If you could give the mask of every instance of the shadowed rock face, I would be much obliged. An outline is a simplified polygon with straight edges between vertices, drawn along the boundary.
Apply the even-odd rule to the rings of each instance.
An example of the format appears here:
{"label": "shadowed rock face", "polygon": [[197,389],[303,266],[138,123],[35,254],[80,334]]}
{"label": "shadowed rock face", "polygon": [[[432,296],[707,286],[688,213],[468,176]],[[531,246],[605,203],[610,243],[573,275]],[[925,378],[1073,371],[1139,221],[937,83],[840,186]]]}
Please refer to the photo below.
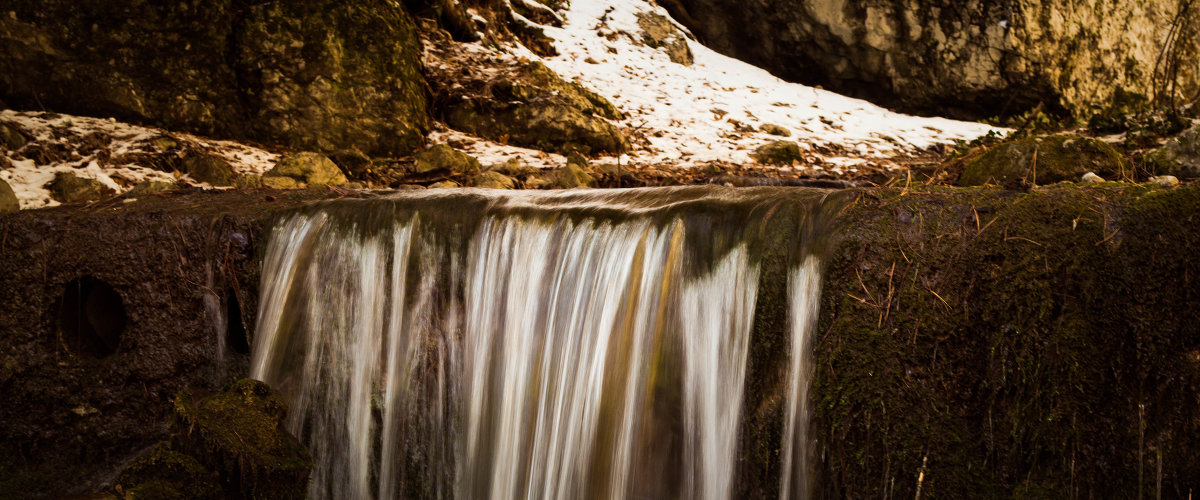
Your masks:
{"label": "shadowed rock face", "polygon": [[[940,497],[1053,497],[1155,494],[1154,472],[1161,464],[1163,493],[1175,498],[1196,490],[1200,440],[1200,308],[1200,260],[1194,250],[1200,243],[1200,187],[1172,189],[1064,186],[1021,192],[974,188],[874,189],[839,193],[858,200],[844,208],[824,261],[824,286],[813,356],[812,429],[815,498],[915,496],[915,471],[925,471],[922,493]],[[94,491],[132,453],[166,437],[172,396],[187,387],[213,387],[247,373],[248,356],[216,332],[203,304],[209,290],[240,301],[241,320],[253,323],[265,241],[277,217],[298,210],[305,199],[341,196],[331,191],[256,191],[148,194],[135,201],[24,211],[0,217],[0,395],[0,491],[0,498],[50,497]],[[796,224],[769,224],[763,234],[762,271],[750,345],[734,498],[777,497],[779,457],[787,331],[789,246],[806,239]],[[93,317],[86,304],[111,292],[118,294],[126,317],[112,351],[83,348],[72,340],[63,306],[74,283],[89,325],[103,327],[113,318]],[[579,198],[605,196],[614,206],[659,203],[689,193],[696,199],[671,210],[685,217],[727,198],[769,191],[687,187],[687,191],[637,190],[559,195],[564,208]],[[418,206],[431,222],[484,213],[491,195],[427,196]],[[796,212],[761,202],[756,209],[777,219]],[[696,234],[697,238],[736,242],[723,230]],[[374,220],[347,203],[339,209]],[[1143,460],[1146,481],[1139,482],[1137,461]],[[253,345],[256,333],[249,323],[245,334]],[[614,217],[611,209],[587,217]]]}
{"label": "shadowed rock face", "polygon": [[[662,3],[707,45],[719,51],[766,68],[785,79],[814,84],[909,111],[973,118],[1016,114],[1042,103],[1050,110],[1077,112],[1092,104],[1108,102],[1116,89],[1150,95],[1155,65],[1176,13],[1176,0],[1096,2],[1014,2],[1002,0],[891,0],[879,2],[853,2],[845,0],[668,0]],[[1196,84],[1195,74],[1180,74],[1180,82],[1191,88]],[[1185,53],[1196,49],[1186,41],[1178,46]]]}
{"label": "shadowed rock face", "polygon": [[244,3],[227,1],[169,3],[89,1],[10,1],[0,19],[0,100],[16,107],[108,116],[211,135],[253,140],[324,152],[354,148],[370,154],[403,154],[418,147],[428,126],[419,66],[420,44],[407,11],[389,2],[276,1]]}

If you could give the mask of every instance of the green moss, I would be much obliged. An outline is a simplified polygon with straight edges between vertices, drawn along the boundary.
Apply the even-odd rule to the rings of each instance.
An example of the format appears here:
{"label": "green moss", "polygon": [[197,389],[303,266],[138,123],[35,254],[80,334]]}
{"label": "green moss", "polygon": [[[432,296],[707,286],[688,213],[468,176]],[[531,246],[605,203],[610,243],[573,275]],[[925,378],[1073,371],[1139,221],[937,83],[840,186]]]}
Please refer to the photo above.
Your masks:
{"label": "green moss", "polygon": [[1056,136],[1028,138],[999,145],[977,158],[969,162],[959,180],[960,186],[976,186],[991,184],[1014,187],[1052,184],[1061,181],[1077,181],[1088,171],[1109,179],[1121,178],[1132,175],[1132,171],[1126,167],[1119,153],[1101,140],[1077,136],[1061,135]]}
{"label": "green moss", "polygon": [[176,420],[173,424],[175,448],[185,450],[218,471],[226,489],[257,498],[301,498],[307,490],[307,480],[313,462],[308,451],[282,427],[287,410],[280,396],[261,382],[243,378],[225,391],[195,402],[186,390],[175,398]]}
{"label": "green moss", "polygon": [[[1136,460],[1141,452],[1147,471],[1161,463],[1173,492],[1196,487],[1184,472],[1200,467],[1194,452],[1200,407],[1193,392],[1199,382],[1200,354],[1200,336],[1192,326],[1200,317],[1188,304],[1199,299],[1194,280],[1200,265],[1188,252],[1200,242],[1188,225],[1200,219],[1200,189],[1159,190],[1061,187],[1018,193],[984,189],[932,189],[924,192],[870,191],[846,216],[844,234],[825,280],[814,386],[814,431],[822,447],[821,484],[826,496],[913,496],[918,470],[924,470],[922,497],[1035,497],[1040,492],[1066,492],[1068,496],[1101,496],[1138,490]],[[1164,455],[1152,459],[1149,445],[1138,448],[1139,420],[1148,426],[1144,439]]]}
{"label": "green moss", "polygon": [[119,492],[125,492],[124,498],[137,499],[159,499],[174,498],[203,500],[224,498],[224,493],[219,486],[217,475],[207,470],[194,458],[172,450],[164,444],[159,444],[147,455],[136,460],[123,471],[114,482],[114,488]]}

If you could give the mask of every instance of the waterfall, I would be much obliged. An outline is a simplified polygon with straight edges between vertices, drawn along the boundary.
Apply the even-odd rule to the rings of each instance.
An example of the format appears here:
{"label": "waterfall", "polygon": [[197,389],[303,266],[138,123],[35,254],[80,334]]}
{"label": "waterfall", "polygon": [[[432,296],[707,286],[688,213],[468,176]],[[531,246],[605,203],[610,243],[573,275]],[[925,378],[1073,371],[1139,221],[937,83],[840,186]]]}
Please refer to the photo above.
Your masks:
{"label": "waterfall", "polygon": [[[824,192],[812,190],[687,188],[668,190],[499,194],[411,194],[322,204],[280,219],[266,248],[251,376],[277,387],[290,404],[288,428],[310,447],[316,460],[309,492],[313,498],[620,498],[632,497],[731,498],[739,482],[741,425],[749,402],[744,400],[751,346],[756,335],[783,335],[792,352],[779,412],[781,469],[779,493],[802,498],[807,491],[807,436],[808,331],[816,314],[819,259],[808,249]],[[786,258],[791,332],[755,332],[756,306],[765,270]],[[782,254],[767,243],[781,229],[806,242]]]}

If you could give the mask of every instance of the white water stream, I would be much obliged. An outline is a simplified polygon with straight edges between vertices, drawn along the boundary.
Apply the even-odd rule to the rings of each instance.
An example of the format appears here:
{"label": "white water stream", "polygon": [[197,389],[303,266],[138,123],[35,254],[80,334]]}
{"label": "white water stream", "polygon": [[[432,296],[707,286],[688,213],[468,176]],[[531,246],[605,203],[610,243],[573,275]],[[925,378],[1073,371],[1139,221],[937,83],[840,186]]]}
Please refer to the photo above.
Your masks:
{"label": "white water stream", "polygon": [[[617,498],[659,496],[714,499],[732,498],[737,478],[744,389],[762,267],[749,242],[735,238],[720,247],[689,236],[692,227],[683,216],[654,218],[654,207],[616,218],[495,212],[456,227],[427,221],[417,212],[364,220],[318,209],[286,218],[276,229],[267,249],[251,375],[279,389],[290,403],[289,427],[311,450],[316,460],[309,495],[314,498]],[[789,275],[791,350],[803,354],[791,357],[781,452],[780,494],[783,498],[807,496],[807,352],[819,285],[817,258],[809,256]]]}

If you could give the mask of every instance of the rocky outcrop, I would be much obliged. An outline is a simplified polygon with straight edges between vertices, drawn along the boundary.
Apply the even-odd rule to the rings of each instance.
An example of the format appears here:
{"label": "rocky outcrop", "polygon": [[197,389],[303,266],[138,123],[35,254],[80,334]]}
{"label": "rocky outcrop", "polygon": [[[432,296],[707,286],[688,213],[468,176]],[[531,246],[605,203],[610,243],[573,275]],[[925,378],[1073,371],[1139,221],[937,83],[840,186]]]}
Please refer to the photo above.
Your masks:
{"label": "rocky outcrop", "polygon": [[373,1],[337,2],[322,0],[239,3],[226,0],[169,4],[16,0],[7,4],[0,19],[0,98],[10,106],[106,116],[216,136],[249,139],[324,153],[353,148],[371,154],[404,154],[420,146],[428,125],[419,64],[420,43],[409,15],[398,3]]}
{"label": "rocky outcrop", "polygon": [[[667,0],[662,3],[705,44],[721,52],[759,65],[782,77],[873,100],[905,110],[974,118],[1018,113],[1042,103],[1050,110],[1085,111],[1090,105],[1106,103],[1118,89],[1151,96],[1153,76],[1176,15],[1178,0],[1053,2],[1049,1],[1015,2],[988,0],[892,0],[854,3],[844,0]],[[1175,46],[1185,61],[1196,49],[1186,25]],[[1195,89],[1198,74],[1181,65],[1178,77],[1184,88]]]}

